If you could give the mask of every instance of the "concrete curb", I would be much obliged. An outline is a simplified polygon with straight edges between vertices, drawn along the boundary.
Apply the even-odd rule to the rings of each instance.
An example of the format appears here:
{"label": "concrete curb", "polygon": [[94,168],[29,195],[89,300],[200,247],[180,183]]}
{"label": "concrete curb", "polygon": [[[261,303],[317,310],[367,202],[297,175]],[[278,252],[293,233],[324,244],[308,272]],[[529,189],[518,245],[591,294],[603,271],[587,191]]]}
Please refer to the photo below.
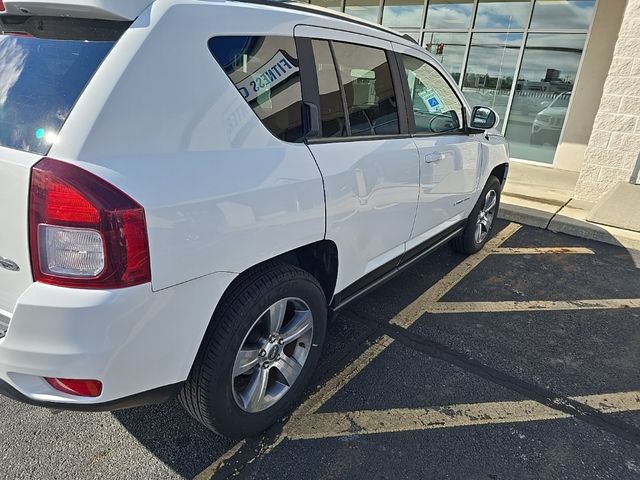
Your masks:
{"label": "concrete curb", "polygon": [[546,229],[558,233],[562,233],[573,236],[601,242],[640,251],[640,233],[616,228],[598,225],[585,220],[590,210],[591,204],[587,204],[573,200],[563,207],[559,207],[555,213],[531,207],[525,207],[509,203],[508,199],[504,199],[500,207],[499,218],[534,227]]}
{"label": "concrete curb", "polygon": [[555,214],[550,212],[535,209],[503,202],[500,206],[499,217],[505,220],[522,224],[539,228],[546,229],[550,223]]}

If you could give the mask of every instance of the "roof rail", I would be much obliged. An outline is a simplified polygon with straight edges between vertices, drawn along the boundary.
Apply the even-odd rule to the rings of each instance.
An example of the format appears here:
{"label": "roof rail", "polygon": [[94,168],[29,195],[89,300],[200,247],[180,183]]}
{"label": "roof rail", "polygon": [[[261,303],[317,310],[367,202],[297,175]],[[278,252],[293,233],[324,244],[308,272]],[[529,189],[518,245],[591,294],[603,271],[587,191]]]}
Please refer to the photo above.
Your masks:
{"label": "roof rail", "polygon": [[300,0],[235,0],[243,3],[247,3],[281,7],[284,8],[299,11],[313,13],[332,18],[343,20],[355,24],[375,29],[410,41],[415,44],[419,44],[414,38],[407,34],[403,34],[379,24],[360,19],[340,12],[336,12],[325,8],[307,3]]}

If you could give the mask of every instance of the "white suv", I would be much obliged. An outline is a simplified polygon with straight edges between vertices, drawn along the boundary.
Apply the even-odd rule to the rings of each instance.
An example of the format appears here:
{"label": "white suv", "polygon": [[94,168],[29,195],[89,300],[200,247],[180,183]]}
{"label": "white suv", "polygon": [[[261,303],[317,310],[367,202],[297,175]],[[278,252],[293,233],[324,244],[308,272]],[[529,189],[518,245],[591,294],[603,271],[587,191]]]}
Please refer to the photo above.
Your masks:
{"label": "white suv", "polygon": [[508,167],[508,146],[493,129],[497,115],[486,107],[470,108],[452,79],[426,50],[391,30],[303,4],[201,0],[97,0],[91,1],[4,0],[0,5],[0,392],[28,403],[66,409],[108,410],[163,401],[176,395],[191,414],[209,428],[235,438],[260,432],[291,409],[313,373],[324,341],[328,312],[336,311],[448,241],[460,252],[472,253],[483,247],[492,229]]}

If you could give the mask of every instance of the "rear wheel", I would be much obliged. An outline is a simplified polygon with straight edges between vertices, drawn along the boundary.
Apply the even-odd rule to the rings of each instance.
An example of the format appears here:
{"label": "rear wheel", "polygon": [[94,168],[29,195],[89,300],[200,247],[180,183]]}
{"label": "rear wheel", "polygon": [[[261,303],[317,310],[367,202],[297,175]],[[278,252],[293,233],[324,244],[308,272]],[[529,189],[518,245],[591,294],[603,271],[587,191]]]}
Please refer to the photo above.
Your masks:
{"label": "rear wheel", "polygon": [[264,430],[291,410],[308,382],[318,362],[325,336],[327,312],[326,301],[322,288],[315,279],[305,271],[289,265],[274,264],[250,274],[232,289],[218,308],[189,377],[179,397],[181,403],[192,416],[209,428],[232,438],[252,436]]}
{"label": "rear wheel", "polygon": [[467,220],[464,230],[461,236],[452,241],[451,245],[454,250],[461,253],[472,254],[477,252],[482,249],[490,237],[494,226],[500,204],[501,190],[501,185],[499,180],[494,176],[490,176],[475,206]]}

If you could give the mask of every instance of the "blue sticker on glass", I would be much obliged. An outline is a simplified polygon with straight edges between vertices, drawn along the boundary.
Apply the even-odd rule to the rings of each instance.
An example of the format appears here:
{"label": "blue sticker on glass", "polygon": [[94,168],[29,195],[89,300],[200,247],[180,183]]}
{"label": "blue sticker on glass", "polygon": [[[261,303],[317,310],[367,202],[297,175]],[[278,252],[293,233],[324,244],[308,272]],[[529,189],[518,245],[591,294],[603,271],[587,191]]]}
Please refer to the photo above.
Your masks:
{"label": "blue sticker on glass", "polygon": [[436,107],[439,105],[439,101],[434,97],[432,97],[428,99],[429,106],[432,107]]}

